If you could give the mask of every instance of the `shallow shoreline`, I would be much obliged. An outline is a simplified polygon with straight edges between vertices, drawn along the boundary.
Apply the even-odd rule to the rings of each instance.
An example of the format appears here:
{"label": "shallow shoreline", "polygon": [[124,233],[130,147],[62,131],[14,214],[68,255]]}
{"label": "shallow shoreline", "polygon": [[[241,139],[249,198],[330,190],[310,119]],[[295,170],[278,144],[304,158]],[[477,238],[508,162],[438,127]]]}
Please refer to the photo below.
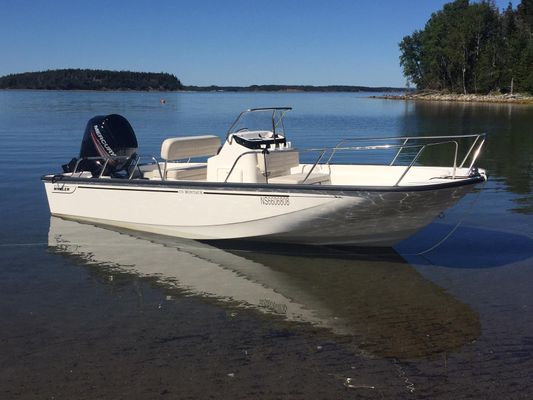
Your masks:
{"label": "shallow shoreline", "polygon": [[371,96],[371,98],[396,100],[419,101],[431,101],[454,102],[463,102],[498,103],[529,104],[533,104],[533,96],[518,94],[496,94],[498,95],[490,94],[486,95],[472,94],[462,94],[426,92],[422,93],[417,93],[397,95],[393,95]]}

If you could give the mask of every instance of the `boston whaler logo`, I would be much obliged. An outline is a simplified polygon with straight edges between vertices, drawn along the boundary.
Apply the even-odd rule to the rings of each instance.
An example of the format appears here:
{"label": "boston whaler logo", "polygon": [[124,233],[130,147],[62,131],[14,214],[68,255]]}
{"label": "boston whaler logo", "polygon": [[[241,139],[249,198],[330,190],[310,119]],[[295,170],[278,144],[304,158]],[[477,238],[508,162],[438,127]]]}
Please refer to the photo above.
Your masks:
{"label": "boston whaler logo", "polygon": [[54,183],[53,190],[54,193],[62,193],[69,194],[73,193],[76,189],[76,186],[70,186],[63,183]]}

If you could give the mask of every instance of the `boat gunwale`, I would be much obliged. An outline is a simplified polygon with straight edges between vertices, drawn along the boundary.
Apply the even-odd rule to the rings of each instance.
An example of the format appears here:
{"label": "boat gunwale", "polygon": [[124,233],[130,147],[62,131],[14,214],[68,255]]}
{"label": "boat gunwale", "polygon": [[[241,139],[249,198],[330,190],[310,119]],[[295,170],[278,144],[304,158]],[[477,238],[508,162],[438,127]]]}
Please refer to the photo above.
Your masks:
{"label": "boat gunwale", "polygon": [[306,193],[341,194],[345,195],[351,192],[411,192],[430,191],[478,184],[487,181],[487,176],[479,174],[465,178],[451,180],[447,182],[431,184],[402,186],[365,186],[343,185],[289,184],[260,183],[220,182],[196,181],[161,181],[137,179],[103,178],[74,177],[58,174],[41,176],[41,180],[45,182],[66,182],[76,184],[82,184],[108,186],[119,186],[159,188],[163,189],[167,188],[199,190],[221,190],[279,192]]}

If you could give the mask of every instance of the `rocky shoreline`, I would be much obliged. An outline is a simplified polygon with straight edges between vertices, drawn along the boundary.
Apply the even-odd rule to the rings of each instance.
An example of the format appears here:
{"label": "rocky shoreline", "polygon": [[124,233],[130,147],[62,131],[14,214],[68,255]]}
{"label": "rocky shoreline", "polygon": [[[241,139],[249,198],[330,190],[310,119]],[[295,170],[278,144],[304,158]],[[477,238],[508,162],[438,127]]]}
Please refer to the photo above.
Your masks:
{"label": "rocky shoreline", "polygon": [[422,101],[434,101],[457,102],[473,102],[496,103],[533,104],[533,96],[521,94],[489,94],[485,95],[473,94],[458,94],[450,93],[428,92],[419,92],[417,93],[408,93],[400,95],[392,95],[370,96],[373,98],[397,100]]}

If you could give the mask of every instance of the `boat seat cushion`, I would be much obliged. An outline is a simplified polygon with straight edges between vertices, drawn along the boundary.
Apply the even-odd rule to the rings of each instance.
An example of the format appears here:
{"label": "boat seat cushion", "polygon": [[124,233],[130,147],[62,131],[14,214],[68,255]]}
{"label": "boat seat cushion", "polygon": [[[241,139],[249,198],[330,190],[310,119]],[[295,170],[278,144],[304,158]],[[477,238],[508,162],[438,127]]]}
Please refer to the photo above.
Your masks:
{"label": "boat seat cushion", "polygon": [[173,168],[167,169],[166,174],[166,180],[206,180],[207,176],[207,166],[193,166],[188,168],[186,167]]}
{"label": "boat seat cushion", "polygon": [[196,157],[211,156],[216,155],[221,145],[220,138],[213,135],[203,135],[201,136],[193,136],[170,138],[164,140],[161,149],[161,158],[164,160],[170,160],[187,159]]}
{"label": "boat seat cushion", "polygon": [[262,152],[258,154],[258,167],[263,176],[267,170],[269,178],[282,175],[286,175],[290,170],[290,169],[299,165],[299,153],[294,150],[273,150],[266,154],[266,170],[265,167],[265,156]]}
{"label": "boat seat cushion", "polygon": [[268,181],[269,183],[284,184],[313,184],[326,182],[330,180],[330,176],[328,174],[316,173],[311,173],[307,179],[305,180],[308,173],[304,172],[305,173],[299,173],[291,174],[269,178]]}

